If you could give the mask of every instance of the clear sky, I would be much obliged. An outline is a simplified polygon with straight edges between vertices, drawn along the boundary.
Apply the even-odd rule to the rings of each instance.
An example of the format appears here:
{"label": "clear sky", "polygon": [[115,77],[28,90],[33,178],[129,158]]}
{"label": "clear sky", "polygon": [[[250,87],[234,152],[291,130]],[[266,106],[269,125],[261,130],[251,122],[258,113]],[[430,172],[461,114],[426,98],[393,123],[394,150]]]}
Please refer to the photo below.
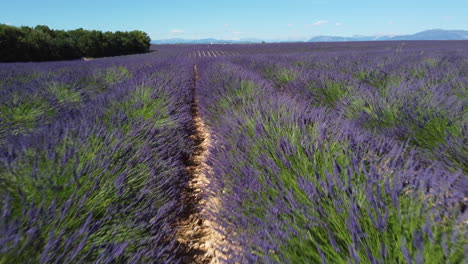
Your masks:
{"label": "clear sky", "polygon": [[230,1],[222,0],[131,0],[0,0],[0,23],[9,24],[16,26],[34,26],[40,24],[56,29],[74,29],[80,27],[108,31],[140,29],[146,32],[154,39],[179,38],[210,38],[233,39],[248,38],[296,40],[308,38],[319,35],[337,35],[341,36],[395,34],[410,34],[429,29],[455,29],[468,30],[468,0],[234,0]]}

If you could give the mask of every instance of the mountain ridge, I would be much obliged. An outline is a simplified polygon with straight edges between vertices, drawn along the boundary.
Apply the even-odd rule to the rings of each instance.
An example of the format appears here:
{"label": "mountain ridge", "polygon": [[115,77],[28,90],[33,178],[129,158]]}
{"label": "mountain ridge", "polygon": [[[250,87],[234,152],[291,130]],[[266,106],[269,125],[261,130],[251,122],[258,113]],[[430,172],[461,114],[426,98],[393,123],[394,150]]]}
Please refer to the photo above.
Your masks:
{"label": "mountain ridge", "polygon": [[453,30],[431,29],[408,35],[391,35],[369,36],[356,35],[351,37],[333,36],[327,36],[325,35],[312,37],[308,40],[304,41],[293,40],[295,41],[278,39],[272,40],[264,40],[256,38],[244,38],[237,40],[228,40],[212,38],[196,39],[173,38],[156,40],[152,41],[153,44],[249,44],[267,42],[271,43],[288,42],[334,42],[357,41],[378,41],[401,40],[468,40],[468,30]]}
{"label": "mountain ridge", "polygon": [[242,44],[255,43],[259,43],[263,41],[261,40],[253,39],[229,40],[225,40],[212,38],[198,39],[191,39],[175,38],[171,38],[169,39],[155,40],[151,42],[154,44]]}
{"label": "mountain ridge", "polygon": [[464,30],[452,30],[434,29],[419,32],[414,34],[408,35],[394,35],[372,36],[355,36],[351,37],[331,36],[317,36],[312,38],[307,41],[309,42],[333,42],[356,41],[377,41],[400,40],[468,40],[468,31]]}

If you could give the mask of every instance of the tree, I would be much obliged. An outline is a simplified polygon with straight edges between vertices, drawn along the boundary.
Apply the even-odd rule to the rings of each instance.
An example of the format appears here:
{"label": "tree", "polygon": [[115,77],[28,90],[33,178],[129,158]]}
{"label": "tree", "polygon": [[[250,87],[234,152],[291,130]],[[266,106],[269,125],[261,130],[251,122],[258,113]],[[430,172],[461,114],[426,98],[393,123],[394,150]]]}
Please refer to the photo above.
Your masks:
{"label": "tree", "polygon": [[16,27],[0,24],[0,62],[25,61],[37,61],[77,59],[83,57],[93,57],[114,56],[148,52],[150,48],[150,38],[145,32],[139,31],[123,32],[119,31],[115,32],[89,31],[81,28],[69,31],[57,30],[52,30],[48,26],[40,25],[33,28],[29,27]]}

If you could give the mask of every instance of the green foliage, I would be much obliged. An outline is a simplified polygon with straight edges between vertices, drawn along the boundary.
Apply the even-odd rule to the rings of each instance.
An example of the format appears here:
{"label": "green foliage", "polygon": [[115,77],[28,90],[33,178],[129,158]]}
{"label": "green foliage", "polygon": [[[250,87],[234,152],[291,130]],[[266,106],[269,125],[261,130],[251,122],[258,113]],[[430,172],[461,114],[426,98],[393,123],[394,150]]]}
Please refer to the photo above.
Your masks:
{"label": "green foliage", "polygon": [[112,67],[105,69],[103,73],[104,81],[107,84],[112,85],[118,82],[124,81],[130,78],[131,78],[131,74],[126,67],[122,66],[117,66],[119,67]]}
{"label": "green foliage", "polygon": [[18,134],[33,129],[38,121],[42,118],[49,118],[54,114],[54,110],[44,99],[39,96],[31,95],[14,94],[9,102],[0,106],[0,124],[3,126],[8,126],[12,128],[12,134]]}
{"label": "green foliage", "polygon": [[293,66],[299,67],[303,67],[306,66],[306,62],[300,60],[296,60],[298,61],[293,62]]}
{"label": "green foliage", "polygon": [[319,101],[319,103],[323,105],[332,106],[336,104],[339,100],[343,98],[349,94],[349,92],[352,88],[341,83],[330,80],[326,80],[320,85],[318,85],[314,82],[309,83],[308,87],[307,87],[309,91],[313,93],[315,98]]}
{"label": "green foliage", "polygon": [[293,70],[285,68],[281,68],[276,72],[275,77],[276,81],[280,84],[278,85],[285,85],[297,79],[297,73]]}
{"label": "green foliage", "polygon": [[387,76],[380,73],[380,72],[376,70],[371,72],[361,71],[354,74],[353,74],[355,78],[360,80],[372,86],[379,88],[385,88],[387,85],[388,81]]}
{"label": "green foliage", "polygon": [[414,143],[419,146],[426,148],[431,148],[435,147],[439,144],[444,142],[447,136],[450,135],[458,136],[461,132],[461,128],[447,118],[445,114],[441,113],[431,112],[425,111],[429,113],[421,114],[417,116],[418,120],[411,124],[412,132],[411,136]]}
{"label": "green foliage", "polygon": [[124,82],[128,80],[132,77],[132,73],[124,66],[120,65],[121,66],[113,66],[105,68],[96,69],[90,76],[79,81],[78,84],[83,86],[84,93],[85,93],[92,97],[106,90],[113,85]]}
{"label": "green foliage", "polygon": [[84,57],[97,57],[114,56],[148,52],[150,47],[150,39],[148,35],[142,31],[120,32],[122,31],[112,32],[91,31],[80,29],[70,31],[56,30],[51,30],[48,26],[24,27],[16,27],[0,24],[0,62],[29,61],[41,61],[78,59]]}
{"label": "green foliage", "polygon": [[268,79],[275,81],[279,86],[283,86],[297,79],[298,73],[296,70],[282,67],[278,68],[277,66],[269,66],[264,69],[264,76]]}
{"label": "green foliage", "polygon": [[426,63],[429,65],[433,67],[437,65],[438,61],[436,59],[432,58],[427,58],[429,59],[426,59],[421,62]]}
{"label": "green foliage", "polygon": [[426,76],[426,72],[424,68],[420,67],[416,67],[411,69],[410,68],[411,76],[415,79],[422,79]]}
{"label": "green foliage", "polygon": [[372,130],[377,129],[384,129],[395,126],[402,116],[400,108],[403,106],[397,102],[387,102],[381,105],[376,105],[368,102],[366,99],[358,96],[351,98],[346,110],[345,116],[350,119],[355,119],[360,115],[364,115],[367,120],[363,126]]}
{"label": "green foliage", "polygon": [[115,103],[111,111],[107,112],[104,118],[104,122],[110,130],[115,126],[116,120],[112,117],[117,113],[124,113],[125,118],[119,121],[119,125],[124,132],[129,132],[132,125],[136,122],[147,121],[151,121],[152,126],[156,127],[171,126],[176,126],[174,120],[170,118],[168,110],[168,98],[165,94],[159,93],[156,97],[154,94],[154,88],[143,86],[139,86],[129,97],[122,101]]}
{"label": "green foliage", "polygon": [[242,111],[242,104],[246,102],[246,100],[253,100],[253,99],[252,95],[255,89],[255,84],[252,82],[242,80],[238,88],[236,89],[231,89],[229,95],[221,98],[218,104],[223,110],[226,109],[232,108],[238,110],[238,111]]}
{"label": "green foliage", "polygon": [[49,90],[55,97],[59,103],[60,104],[76,104],[80,102],[81,102],[82,98],[80,92],[74,90],[73,86],[70,85],[65,83],[60,83],[54,82],[49,85]]}

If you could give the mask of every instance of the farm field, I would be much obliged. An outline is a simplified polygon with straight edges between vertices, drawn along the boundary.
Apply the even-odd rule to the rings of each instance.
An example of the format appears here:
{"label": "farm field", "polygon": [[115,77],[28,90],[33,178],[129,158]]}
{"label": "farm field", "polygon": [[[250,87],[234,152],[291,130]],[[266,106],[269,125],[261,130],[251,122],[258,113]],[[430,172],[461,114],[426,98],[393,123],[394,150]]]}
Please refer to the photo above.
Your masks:
{"label": "farm field", "polygon": [[80,61],[33,63],[0,63],[0,263],[390,263],[463,263],[467,261],[468,201],[468,41],[389,41],[384,42],[185,45],[154,45],[151,53]]}

